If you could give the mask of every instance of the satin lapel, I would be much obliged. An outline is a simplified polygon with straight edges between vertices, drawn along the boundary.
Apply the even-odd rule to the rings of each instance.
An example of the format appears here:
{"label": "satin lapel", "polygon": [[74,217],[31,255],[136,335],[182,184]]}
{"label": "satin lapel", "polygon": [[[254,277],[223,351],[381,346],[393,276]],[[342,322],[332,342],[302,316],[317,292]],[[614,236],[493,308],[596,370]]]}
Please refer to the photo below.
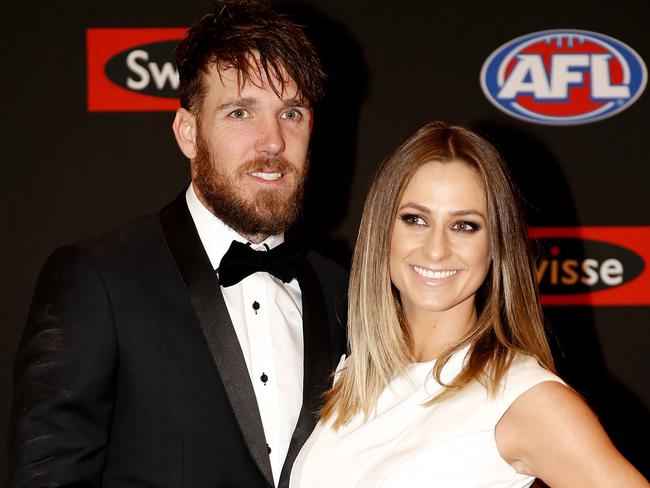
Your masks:
{"label": "satin lapel", "polygon": [[330,337],[327,311],[324,293],[311,265],[305,259],[301,273],[298,277],[302,295],[303,314],[304,363],[303,404],[295,430],[292,437],[279,482],[278,488],[287,488],[292,465],[301,448],[313,430],[318,419],[316,414],[322,404],[323,394],[329,388],[330,358]]}
{"label": "satin lapel", "polygon": [[218,284],[216,275],[201,242],[185,202],[184,191],[177,199],[161,211],[160,218],[167,243],[184,281],[193,307],[235,416],[251,455],[270,486],[274,485],[263,427],[254,391],[241,349]]}

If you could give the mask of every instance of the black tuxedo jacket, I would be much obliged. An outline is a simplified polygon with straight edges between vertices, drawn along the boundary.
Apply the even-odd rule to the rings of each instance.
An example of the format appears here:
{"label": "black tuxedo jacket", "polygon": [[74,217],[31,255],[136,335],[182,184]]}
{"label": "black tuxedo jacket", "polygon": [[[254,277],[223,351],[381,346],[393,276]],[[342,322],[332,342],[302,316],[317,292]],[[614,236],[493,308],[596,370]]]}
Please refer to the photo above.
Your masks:
{"label": "black tuxedo jacket", "polygon": [[[50,257],[40,276],[24,335],[16,357],[14,401],[10,431],[10,486],[15,487],[58,486],[150,487],[272,487],[273,479],[261,419],[248,371],[213,270],[189,214],[183,194],[156,216],[141,219],[92,241],[60,249]],[[302,408],[281,476],[280,486],[286,487],[294,459],[316,423],[315,415],[332,371],[344,351],[347,274],[341,268],[315,253],[308,254],[298,279],[302,290],[304,345],[304,396]]]}

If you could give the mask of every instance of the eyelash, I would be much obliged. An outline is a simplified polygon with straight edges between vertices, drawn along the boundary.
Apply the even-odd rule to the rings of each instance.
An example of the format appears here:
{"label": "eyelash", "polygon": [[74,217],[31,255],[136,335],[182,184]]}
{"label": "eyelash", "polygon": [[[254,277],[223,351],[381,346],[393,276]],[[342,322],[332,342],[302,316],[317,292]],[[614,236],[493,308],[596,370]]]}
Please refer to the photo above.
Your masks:
{"label": "eyelash", "polygon": [[[451,229],[458,232],[469,233],[473,233],[481,229],[482,227],[478,222],[467,220],[461,220],[453,223]],[[428,226],[427,220],[417,214],[406,213],[399,216],[399,217],[406,225],[413,226],[421,226],[423,225]]]}

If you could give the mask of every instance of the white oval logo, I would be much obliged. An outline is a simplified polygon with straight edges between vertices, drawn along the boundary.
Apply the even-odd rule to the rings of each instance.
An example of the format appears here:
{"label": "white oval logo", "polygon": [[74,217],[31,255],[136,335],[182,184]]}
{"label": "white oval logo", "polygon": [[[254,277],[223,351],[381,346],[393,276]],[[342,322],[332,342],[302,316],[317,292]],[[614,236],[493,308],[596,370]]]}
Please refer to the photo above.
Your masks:
{"label": "white oval logo", "polygon": [[599,33],[577,30],[558,29],[532,33],[507,42],[492,53],[483,64],[480,77],[481,87],[488,100],[500,110],[514,117],[530,122],[549,125],[573,125],[594,122],[614,115],[624,110],[634,103],[644,91],[647,81],[647,69],[642,59],[632,48],[617,40]]}

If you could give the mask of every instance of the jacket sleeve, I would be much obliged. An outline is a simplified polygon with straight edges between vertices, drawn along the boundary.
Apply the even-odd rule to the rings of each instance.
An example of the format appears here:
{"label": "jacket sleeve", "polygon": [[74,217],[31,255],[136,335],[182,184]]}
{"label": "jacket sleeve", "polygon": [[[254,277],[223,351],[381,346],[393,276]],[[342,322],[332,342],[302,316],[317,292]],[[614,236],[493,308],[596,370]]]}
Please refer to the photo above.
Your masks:
{"label": "jacket sleeve", "polygon": [[106,460],[114,398],[117,358],[115,322],[109,293],[99,270],[87,253],[78,248],[68,247],[55,252],[47,262],[39,278],[23,337],[16,356],[14,374],[14,397],[9,437],[10,487],[63,486],[100,486],[103,468]]}

